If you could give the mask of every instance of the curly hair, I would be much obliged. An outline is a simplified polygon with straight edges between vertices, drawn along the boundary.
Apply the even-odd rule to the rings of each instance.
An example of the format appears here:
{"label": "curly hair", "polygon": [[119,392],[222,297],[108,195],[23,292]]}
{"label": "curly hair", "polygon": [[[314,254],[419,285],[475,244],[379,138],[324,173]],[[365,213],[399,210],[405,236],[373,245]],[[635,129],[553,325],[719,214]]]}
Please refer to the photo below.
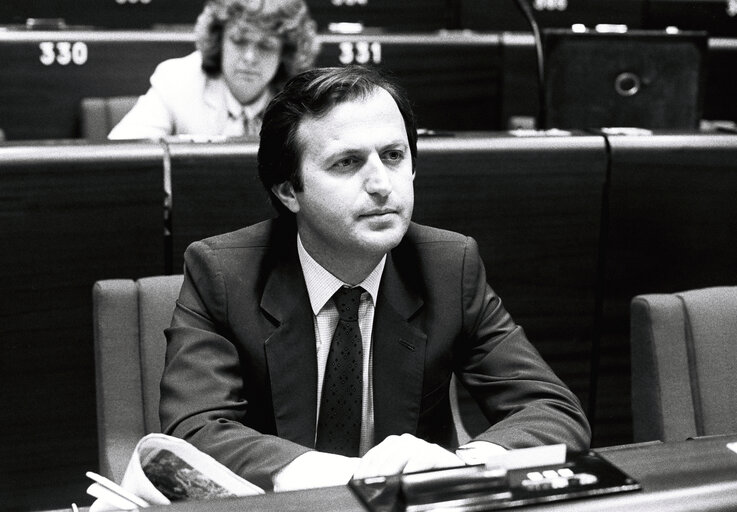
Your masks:
{"label": "curly hair", "polygon": [[273,34],[282,40],[282,51],[281,62],[273,81],[279,89],[290,78],[307,69],[312,67],[319,51],[319,44],[316,38],[316,23],[310,16],[305,0],[208,0],[195,25],[196,48],[202,53],[202,68],[209,76],[216,76],[221,73],[222,43],[226,27],[234,23],[241,32],[256,30]]}

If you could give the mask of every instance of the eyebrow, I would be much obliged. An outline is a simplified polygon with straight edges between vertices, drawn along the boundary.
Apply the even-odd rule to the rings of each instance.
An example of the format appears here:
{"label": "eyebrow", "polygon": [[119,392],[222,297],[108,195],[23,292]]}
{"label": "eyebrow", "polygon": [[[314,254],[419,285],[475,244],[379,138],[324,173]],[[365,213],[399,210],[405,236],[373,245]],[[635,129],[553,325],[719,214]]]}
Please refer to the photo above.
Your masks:
{"label": "eyebrow", "polygon": [[[352,146],[330,152],[319,159],[324,163],[328,163],[331,161],[358,153],[365,153],[365,147],[356,146]],[[380,150],[382,151],[391,148],[396,148],[400,146],[404,149],[409,150],[409,144],[401,139],[397,139],[381,146]]]}

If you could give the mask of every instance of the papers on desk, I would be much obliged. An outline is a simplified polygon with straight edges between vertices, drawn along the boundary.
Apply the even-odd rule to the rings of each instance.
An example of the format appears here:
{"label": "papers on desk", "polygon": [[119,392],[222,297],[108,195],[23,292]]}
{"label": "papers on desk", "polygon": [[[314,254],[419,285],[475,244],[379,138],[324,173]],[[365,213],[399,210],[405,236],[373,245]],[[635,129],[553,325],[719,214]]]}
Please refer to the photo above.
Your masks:
{"label": "papers on desk", "polygon": [[501,467],[508,470],[550,465],[561,464],[565,462],[567,452],[565,444],[551,445],[511,450],[497,454],[482,462],[488,467]]}
{"label": "papers on desk", "polygon": [[727,448],[731,450],[736,453],[737,453],[737,442],[730,442],[732,443],[727,443]]}
{"label": "papers on desk", "polygon": [[264,494],[263,490],[235,474],[214,459],[183,440],[162,434],[150,434],[141,439],[134,450],[120,485],[92,472],[86,474],[94,483],[87,489],[87,493],[97,498],[91,508],[91,512],[100,512],[114,510],[131,510],[148,507],[150,505],[169,505],[172,501],[187,500],[197,500],[221,497],[231,497]]}

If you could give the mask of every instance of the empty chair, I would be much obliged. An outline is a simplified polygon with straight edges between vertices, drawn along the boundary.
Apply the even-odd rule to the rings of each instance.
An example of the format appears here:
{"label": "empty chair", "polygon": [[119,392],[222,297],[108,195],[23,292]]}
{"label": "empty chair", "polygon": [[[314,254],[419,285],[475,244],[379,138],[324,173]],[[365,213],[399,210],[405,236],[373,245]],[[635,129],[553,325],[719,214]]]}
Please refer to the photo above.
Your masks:
{"label": "empty chair", "polygon": [[117,96],[113,97],[95,97],[83,98],[80,105],[81,111],[81,136],[89,141],[106,141],[109,133],[118,123],[133,107],[138,100],[138,96]]}
{"label": "empty chair", "polygon": [[715,287],[670,294],[652,294],[636,296],[631,303],[631,341],[633,432],[635,441],[660,440],[682,440],[690,437],[731,433],[737,432],[737,292],[737,287]]}
{"label": "empty chair", "polygon": [[116,482],[120,482],[136,443],[146,434],[161,431],[158,413],[159,399],[159,384],[164,367],[166,344],[163,330],[169,326],[183,275],[142,278],[138,280],[120,279],[98,281],[93,288],[93,320],[96,378],[96,394],[100,473]]}

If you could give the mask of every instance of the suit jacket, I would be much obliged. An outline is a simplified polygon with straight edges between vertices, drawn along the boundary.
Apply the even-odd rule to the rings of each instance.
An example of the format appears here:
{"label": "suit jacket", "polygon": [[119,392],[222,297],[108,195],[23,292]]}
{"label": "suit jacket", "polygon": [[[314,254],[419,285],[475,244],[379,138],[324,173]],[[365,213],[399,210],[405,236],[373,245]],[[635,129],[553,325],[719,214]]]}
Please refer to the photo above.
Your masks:
{"label": "suit jacket", "polygon": [[146,138],[157,139],[163,136],[184,134],[217,136],[238,134],[226,134],[228,115],[226,99],[227,85],[222,77],[208,77],[201,68],[202,59],[200,52],[194,52],[186,57],[166,60],[158,65],[150,79],[150,88],[138,101],[133,108],[113,129],[108,136],[109,139],[141,139]]}
{"label": "suit jacket", "polygon": [[[167,359],[161,386],[161,419],[163,432],[186,439],[245,478],[265,488],[271,488],[271,474],[315,445],[317,366],[312,312],[296,248],[296,230],[292,221],[269,221],[192,244],[185,253],[185,278],[167,337]],[[452,449],[454,437],[448,387],[454,371],[478,402],[492,426],[477,438],[514,448],[562,442],[576,450],[587,449],[591,432],[577,398],[552,372],[502,306],[501,301],[488,284],[475,241],[469,237],[412,223],[401,243],[388,255],[375,310],[373,341],[373,377],[376,444],[391,434],[408,433]]]}

